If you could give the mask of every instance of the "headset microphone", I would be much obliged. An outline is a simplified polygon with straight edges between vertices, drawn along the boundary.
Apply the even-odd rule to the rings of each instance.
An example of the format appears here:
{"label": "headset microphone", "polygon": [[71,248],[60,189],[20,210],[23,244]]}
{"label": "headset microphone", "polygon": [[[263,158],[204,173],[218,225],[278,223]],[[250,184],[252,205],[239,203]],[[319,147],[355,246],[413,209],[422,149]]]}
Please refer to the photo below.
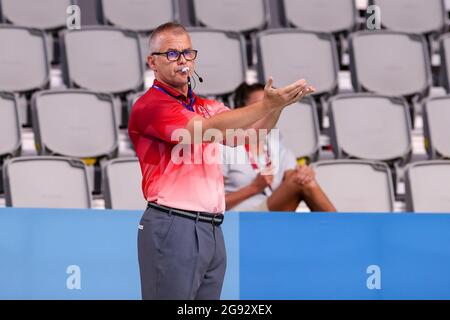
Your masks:
{"label": "headset microphone", "polygon": [[194,70],[195,75],[197,76],[201,84],[202,83],[204,82],[203,78],[199,76],[197,72]]}
{"label": "headset microphone", "polygon": [[[204,81],[202,77],[194,70],[195,75],[197,76],[200,82],[201,83],[205,82]],[[190,68],[189,67],[185,67],[180,70],[181,72],[186,73],[190,71]],[[188,75],[188,81],[190,84],[190,78]]]}

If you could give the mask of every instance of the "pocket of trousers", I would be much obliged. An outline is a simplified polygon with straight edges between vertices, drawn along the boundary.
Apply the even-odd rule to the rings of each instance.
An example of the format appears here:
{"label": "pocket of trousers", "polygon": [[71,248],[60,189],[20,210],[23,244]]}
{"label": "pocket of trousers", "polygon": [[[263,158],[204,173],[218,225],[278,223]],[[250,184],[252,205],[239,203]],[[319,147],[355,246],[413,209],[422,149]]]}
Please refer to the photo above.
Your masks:
{"label": "pocket of trousers", "polygon": [[146,222],[149,224],[155,244],[156,249],[161,252],[172,228],[173,222],[174,224],[175,215],[169,215],[165,213],[156,213]]}

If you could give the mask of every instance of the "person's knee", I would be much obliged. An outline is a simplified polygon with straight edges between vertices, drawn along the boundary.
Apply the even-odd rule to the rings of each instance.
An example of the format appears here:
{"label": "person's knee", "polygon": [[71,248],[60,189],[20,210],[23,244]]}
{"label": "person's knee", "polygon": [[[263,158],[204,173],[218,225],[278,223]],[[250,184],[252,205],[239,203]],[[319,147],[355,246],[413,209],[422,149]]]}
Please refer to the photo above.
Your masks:
{"label": "person's knee", "polygon": [[296,171],[294,170],[286,170],[284,173],[283,179],[282,183],[286,185],[289,189],[296,190],[298,189],[298,184],[296,180]]}
{"label": "person's knee", "polygon": [[300,185],[301,193],[305,195],[312,195],[315,193],[320,191],[320,187],[316,180],[313,180],[309,182],[304,184],[302,184]]}
{"label": "person's knee", "polygon": [[305,193],[315,192],[313,191],[317,189],[317,184],[315,181],[311,181],[307,183],[300,183],[297,174],[296,170],[286,170],[284,174],[283,182],[288,189],[301,195]]}

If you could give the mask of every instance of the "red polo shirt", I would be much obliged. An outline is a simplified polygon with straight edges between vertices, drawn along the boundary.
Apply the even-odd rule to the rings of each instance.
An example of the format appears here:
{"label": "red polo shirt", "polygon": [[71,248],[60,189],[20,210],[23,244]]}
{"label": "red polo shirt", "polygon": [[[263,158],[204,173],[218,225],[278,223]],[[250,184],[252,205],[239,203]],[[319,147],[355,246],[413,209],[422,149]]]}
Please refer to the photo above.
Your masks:
{"label": "red polo shirt", "polygon": [[[143,194],[147,201],[154,201],[162,205],[180,209],[218,213],[223,213],[225,209],[225,197],[221,161],[220,150],[217,143],[201,143],[191,146],[191,161],[180,161],[172,157],[172,149],[176,146],[178,141],[172,141],[172,132],[177,129],[184,129],[191,118],[197,115],[206,117],[230,110],[221,103],[201,98],[193,94],[195,101],[193,106],[194,112],[188,110],[182,103],[190,103],[187,98],[174,89],[156,80],[153,84],[171,94],[170,95],[154,87],[150,88],[142,97],[137,100],[132,109],[129,122],[128,133],[139,159],[143,178],[142,183]],[[215,157],[217,161],[211,161],[211,154]]]}

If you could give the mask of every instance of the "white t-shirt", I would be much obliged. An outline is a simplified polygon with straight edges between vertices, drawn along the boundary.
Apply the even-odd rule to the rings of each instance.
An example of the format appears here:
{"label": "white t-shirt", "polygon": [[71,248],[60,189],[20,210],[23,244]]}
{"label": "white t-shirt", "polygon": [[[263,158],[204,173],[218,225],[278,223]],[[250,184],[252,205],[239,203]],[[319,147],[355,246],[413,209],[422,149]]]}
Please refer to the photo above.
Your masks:
{"label": "white t-shirt", "polygon": [[[251,165],[245,146],[241,145],[242,146],[232,147],[222,146],[223,158],[222,168],[224,179],[225,193],[235,192],[244,187],[249,185],[256,177],[258,173]],[[272,187],[273,191],[281,184],[285,171],[287,170],[296,168],[296,159],[293,153],[280,142],[279,145],[279,153],[271,156],[272,163],[274,167],[275,171]],[[238,211],[249,211],[258,206],[270,196],[270,189],[266,188],[263,193],[258,194],[251,197],[232,208],[229,210]],[[238,159],[240,160],[237,164],[236,161],[231,161]]]}

